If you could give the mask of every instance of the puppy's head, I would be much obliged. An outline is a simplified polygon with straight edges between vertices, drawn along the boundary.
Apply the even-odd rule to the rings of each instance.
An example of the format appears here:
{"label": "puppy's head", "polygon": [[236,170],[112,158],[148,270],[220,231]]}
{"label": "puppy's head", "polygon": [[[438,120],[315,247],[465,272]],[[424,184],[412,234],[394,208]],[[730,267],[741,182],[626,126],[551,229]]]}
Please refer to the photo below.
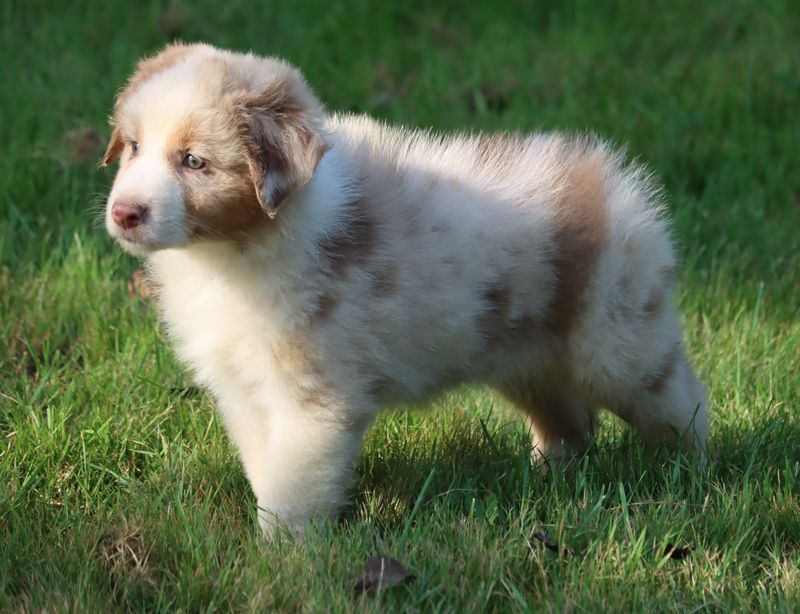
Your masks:
{"label": "puppy's head", "polygon": [[281,61],[219,50],[203,44],[171,45],[156,56],[141,61],[130,80],[117,96],[110,140],[101,165],[121,161],[106,207],[106,226],[110,234],[127,250],[138,255],[169,247],[181,247],[197,241],[218,240],[241,241],[269,224],[290,192],[308,182],[326,148],[321,133],[323,110],[298,71]]}

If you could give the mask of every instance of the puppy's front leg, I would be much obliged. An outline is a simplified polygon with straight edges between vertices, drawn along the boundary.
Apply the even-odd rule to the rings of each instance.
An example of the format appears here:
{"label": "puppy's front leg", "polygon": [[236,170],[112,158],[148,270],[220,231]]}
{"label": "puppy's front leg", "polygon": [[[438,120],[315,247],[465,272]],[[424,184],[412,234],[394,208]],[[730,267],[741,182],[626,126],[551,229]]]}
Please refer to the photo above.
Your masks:
{"label": "puppy's front leg", "polygon": [[298,535],[315,519],[334,518],[346,498],[346,491],[351,479],[354,461],[360,447],[363,434],[370,420],[365,415],[352,420],[347,417],[332,417],[330,411],[323,417],[314,408],[298,407],[290,411],[285,410],[271,414],[268,441],[260,458],[250,458],[249,462],[260,462],[259,468],[246,467],[257,499],[259,522],[267,538],[271,537],[278,525],[282,524]]}

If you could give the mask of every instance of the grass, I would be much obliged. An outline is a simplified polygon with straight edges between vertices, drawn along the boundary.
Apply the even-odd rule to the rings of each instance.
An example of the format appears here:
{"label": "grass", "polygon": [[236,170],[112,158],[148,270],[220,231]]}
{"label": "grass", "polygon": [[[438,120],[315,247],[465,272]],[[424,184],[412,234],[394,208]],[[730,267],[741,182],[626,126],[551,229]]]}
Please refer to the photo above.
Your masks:
{"label": "grass", "polygon": [[[260,3],[258,10],[242,2],[5,2],[0,17],[0,144],[0,610],[350,610],[739,610],[790,611],[800,608],[800,144],[800,13],[790,0],[711,2],[569,2],[501,3],[327,2]],[[284,56],[302,67],[330,108],[365,111],[392,121],[441,129],[591,129],[624,144],[661,177],[669,195],[684,265],[678,298],[689,348],[713,398],[709,465],[703,471],[679,456],[652,460],[624,426],[606,418],[590,455],[544,477],[530,468],[523,426],[501,401],[480,388],[454,391],[436,402],[433,411],[386,414],[371,430],[357,467],[358,487],[342,522],[311,531],[303,543],[285,537],[270,545],[258,539],[253,496],[207,396],[191,390],[164,340],[151,305],[129,298],[125,284],[138,264],[120,253],[93,223],[88,209],[101,203],[113,177],[95,167],[114,93],[141,54],[155,50],[174,36]],[[416,582],[379,594],[356,594],[350,589],[366,558],[377,552],[394,556],[417,575]],[[541,530],[572,552],[553,553],[531,536]],[[691,548],[682,561],[664,555],[668,544]]]}

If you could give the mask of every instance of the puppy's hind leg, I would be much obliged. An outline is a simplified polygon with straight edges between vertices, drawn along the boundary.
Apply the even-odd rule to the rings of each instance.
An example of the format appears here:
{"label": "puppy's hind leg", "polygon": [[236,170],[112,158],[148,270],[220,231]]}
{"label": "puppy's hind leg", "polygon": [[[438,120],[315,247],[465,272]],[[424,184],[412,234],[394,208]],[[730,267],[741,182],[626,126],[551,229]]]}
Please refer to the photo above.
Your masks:
{"label": "puppy's hind leg", "polygon": [[542,467],[545,471],[550,458],[555,462],[562,461],[570,451],[582,452],[590,442],[596,426],[595,411],[574,386],[564,381],[545,384],[528,379],[518,379],[494,387],[527,415],[532,441],[532,460],[536,463],[543,463]]}

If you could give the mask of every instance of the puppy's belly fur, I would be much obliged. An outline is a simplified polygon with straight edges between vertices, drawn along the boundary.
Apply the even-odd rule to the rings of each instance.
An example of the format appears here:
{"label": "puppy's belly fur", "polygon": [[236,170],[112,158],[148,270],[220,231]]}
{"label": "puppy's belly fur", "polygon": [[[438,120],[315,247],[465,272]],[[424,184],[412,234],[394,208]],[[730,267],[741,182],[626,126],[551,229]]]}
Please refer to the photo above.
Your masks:
{"label": "puppy's belly fur", "polygon": [[492,154],[480,165],[481,140],[461,138],[439,145],[355,118],[332,118],[329,127],[332,145],[309,184],[290,197],[279,230],[264,230],[263,239],[242,248],[232,242],[207,243],[157,252],[149,259],[164,319],[182,359],[193,369],[198,381],[212,390],[258,499],[262,526],[269,535],[278,520],[299,532],[318,514],[332,514],[343,501],[352,463],[373,414],[386,403],[419,399],[464,380],[488,383],[512,400],[530,419],[536,453],[561,455],[565,445],[584,445],[591,434],[595,409],[605,407],[627,419],[649,443],[670,442],[689,430],[694,444],[701,447],[706,434],[705,395],[681,349],[681,333],[670,299],[675,264],[668,232],[656,198],[637,169],[628,169],[601,144],[569,141],[557,136],[535,136]]}

